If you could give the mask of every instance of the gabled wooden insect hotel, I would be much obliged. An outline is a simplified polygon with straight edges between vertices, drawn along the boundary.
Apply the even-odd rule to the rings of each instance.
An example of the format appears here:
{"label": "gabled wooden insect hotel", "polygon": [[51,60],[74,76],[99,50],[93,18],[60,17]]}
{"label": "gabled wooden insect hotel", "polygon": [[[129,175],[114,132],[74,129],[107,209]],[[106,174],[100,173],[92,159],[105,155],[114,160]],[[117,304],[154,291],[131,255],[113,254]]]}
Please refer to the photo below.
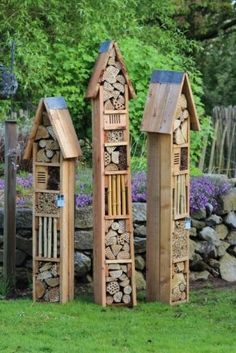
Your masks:
{"label": "gabled wooden insect hotel", "polygon": [[193,100],[190,84],[186,73],[167,71],[153,71],[143,118],[142,130],[148,132],[148,163],[147,208],[147,250],[146,254],[147,278],[147,299],[151,301],[158,300],[168,303],[173,304],[187,301],[189,292],[189,214],[189,164],[190,130],[199,130],[199,124]]}
{"label": "gabled wooden insect hotel", "polygon": [[34,190],[33,203],[33,297],[35,301],[58,302],[64,303],[73,299],[74,293],[74,202],[75,176],[77,160],[81,153],[79,144],[66,103],[63,97],[43,98],[39,103],[33,125],[24,154],[24,159],[28,159],[33,158],[33,186]]}
{"label": "gabled wooden insect hotel", "polygon": [[93,173],[94,181],[93,202],[94,224],[94,286],[95,302],[102,305],[127,305],[131,306],[136,304],[136,296],[133,235],[131,198],[131,186],[129,140],[129,123],[128,102],[135,94],[127,73],[120,51],[115,43],[108,41],[103,43],[87,90],[87,98],[92,99],[93,150]]}

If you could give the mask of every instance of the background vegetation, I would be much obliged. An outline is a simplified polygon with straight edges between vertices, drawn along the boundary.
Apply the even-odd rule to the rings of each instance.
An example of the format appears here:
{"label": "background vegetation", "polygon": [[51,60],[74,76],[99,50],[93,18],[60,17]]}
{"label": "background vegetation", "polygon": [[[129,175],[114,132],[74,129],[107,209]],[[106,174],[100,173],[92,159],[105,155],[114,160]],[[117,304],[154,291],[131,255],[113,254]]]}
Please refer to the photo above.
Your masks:
{"label": "background vegetation", "polygon": [[[205,133],[210,129],[210,122],[205,110],[205,105],[208,115],[214,104],[232,104],[235,97],[235,73],[233,61],[235,37],[234,29],[235,7],[230,0],[199,1],[185,0],[162,0],[151,2],[140,0],[79,0],[62,1],[30,0],[24,1],[12,0],[7,2],[1,0],[0,27],[1,44],[0,60],[4,65],[9,65],[9,49],[11,40],[16,39],[16,64],[15,69],[19,82],[19,88],[13,103],[1,100],[0,109],[0,119],[4,120],[11,104],[13,110],[28,109],[32,114],[41,96],[63,95],[67,101],[79,136],[89,145],[91,138],[90,104],[84,98],[86,89],[98,51],[99,44],[105,39],[115,39],[120,47],[136,90],[138,98],[130,104],[131,115],[132,155],[140,156],[145,149],[144,136],[139,131],[150,75],[154,68],[187,71],[190,76],[202,128],[201,134],[192,135],[192,162],[196,165]],[[139,159],[140,166],[145,167],[145,163]],[[222,54],[222,63],[218,58]],[[21,120],[25,123],[24,116]],[[205,97],[203,90],[205,86]]]}

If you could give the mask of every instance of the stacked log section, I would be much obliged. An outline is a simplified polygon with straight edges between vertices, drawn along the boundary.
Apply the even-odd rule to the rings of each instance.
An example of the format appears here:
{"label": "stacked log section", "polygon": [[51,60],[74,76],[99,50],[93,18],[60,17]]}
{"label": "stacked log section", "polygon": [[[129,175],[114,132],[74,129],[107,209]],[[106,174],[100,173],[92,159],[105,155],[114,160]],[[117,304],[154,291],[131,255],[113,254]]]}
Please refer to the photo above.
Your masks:
{"label": "stacked log section", "polygon": [[173,130],[174,131],[173,136],[174,143],[178,145],[186,143],[188,143],[188,125],[189,113],[187,109],[187,102],[186,98],[184,94],[181,94],[181,95],[176,112],[176,117],[174,121],[174,125]]}
{"label": "stacked log section", "polygon": [[130,234],[126,229],[126,221],[124,220],[118,220],[114,221],[108,222],[111,223],[108,227],[105,237],[105,251],[106,259],[110,260],[121,259],[123,260],[132,258],[131,257],[130,250]]}
{"label": "stacked log section", "polygon": [[103,84],[104,92],[103,97],[105,110],[125,110],[125,85],[126,81],[122,71],[121,65],[119,61],[117,60],[115,51],[111,51],[107,66],[105,70],[101,79],[101,83]]}
{"label": "stacked log section", "polygon": [[105,170],[126,170],[127,168],[127,147],[125,146],[106,146],[105,149],[104,154],[104,158]]}
{"label": "stacked log section", "polygon": [[185,301],[187,298],[187,275],[186,266],[184,262],[180,262],[178,263],[174,263],[172,266],[172,299],[171,297],[172,302]]}
{"label": "stacked log section", "polygon": [[51,163],[59,163],[60,161],[60,152],[59,145],[56,138],[54,131],[50,123],[48,116],[46,112],[44,112],[43,115],[43,119],[42,123],[46,122],[46,126],[44,125],[39,125],[35,139],[38,145],[38,149],[36,157],[36,162]]}
{"label": "stacked log section", "polygon": [[57,264],[50,262],[39,262],[38,265],[38,270],[36,274],[35,283],[35,292],[36,300],[55,303],[56,302],[60,302],[60,275],[59,264]]}
{"label": "stacked log section", "polygon": [[174,224],[174,231],[172,237],[172,252],[173,260],[176,261],[188,257],[188,245],[189,231],[185,229],[185,222],[183,221],[175,221]]}
{"label": "stacked log section", "polygon": [[106,289],[106,301],[107,305],[116,304],[123,304],[127,305],[132,304],[132,299],[131,294],[132,296],[131,275],[131,268],[130,264],[119,264],[116,263],[112,264],[107,264]]}

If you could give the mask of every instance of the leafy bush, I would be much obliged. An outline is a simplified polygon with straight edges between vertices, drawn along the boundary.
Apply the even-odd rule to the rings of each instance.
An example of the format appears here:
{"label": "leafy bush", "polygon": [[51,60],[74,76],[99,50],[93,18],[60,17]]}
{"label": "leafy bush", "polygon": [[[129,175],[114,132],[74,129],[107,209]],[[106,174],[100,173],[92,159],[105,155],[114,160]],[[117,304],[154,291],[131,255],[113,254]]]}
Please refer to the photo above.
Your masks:
{"label": "leafy bush", "polygon": [[207,203],[210,203],[213,207],[216,212],[219,207],[219,197],[227,192],[230,188],[230,184],[226,181],[219,178],[214,178],[207,176],[202,176],[200,177],[195,177],[191,178],[190,185],[190,212],[193,213],[197,211],[206,207]]}

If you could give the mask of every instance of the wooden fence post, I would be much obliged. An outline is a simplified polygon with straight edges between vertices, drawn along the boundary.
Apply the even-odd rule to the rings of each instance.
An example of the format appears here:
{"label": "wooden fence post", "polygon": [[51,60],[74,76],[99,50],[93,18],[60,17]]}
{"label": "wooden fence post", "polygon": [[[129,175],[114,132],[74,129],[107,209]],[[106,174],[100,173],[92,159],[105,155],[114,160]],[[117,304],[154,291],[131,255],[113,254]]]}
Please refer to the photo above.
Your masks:
{"label": "wooden fence post", "polygon": [[14,291],[15,285],[15,269],[16,247],[16,158],[17,136],[17,126],[16,121],[10,120],[5,122],[5,183],[4,206],[4,242],[3,271],[4,279],[8,287],[9,292]]}

